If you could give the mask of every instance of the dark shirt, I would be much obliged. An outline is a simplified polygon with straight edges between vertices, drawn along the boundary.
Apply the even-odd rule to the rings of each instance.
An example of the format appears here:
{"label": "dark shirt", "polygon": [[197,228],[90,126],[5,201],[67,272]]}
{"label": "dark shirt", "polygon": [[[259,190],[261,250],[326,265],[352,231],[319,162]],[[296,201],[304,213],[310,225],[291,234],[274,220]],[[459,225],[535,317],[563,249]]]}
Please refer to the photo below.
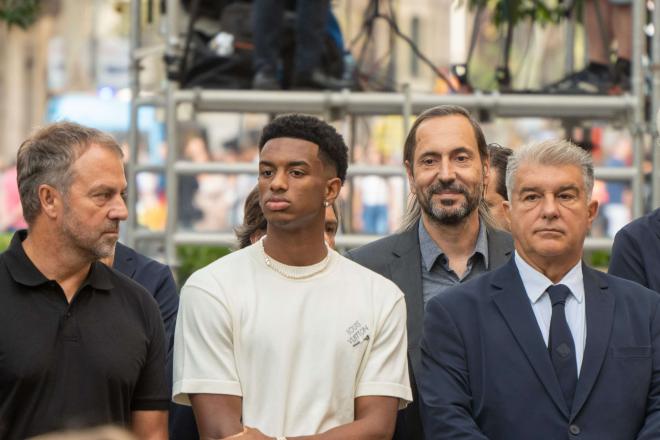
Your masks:
{"label": "dark shirt", "polygon": [[465,273],[461,277],[450,268],[448,259],[443,250],[435,243],[426,229],[422,221],[420,221],[418,229],[422,266],[423,299],[425,305],[434,296],[449,288],[474,278],[488,270],[488,243],[486,229],[481,221],[476,243],[473,253],[468,260]]}
{"label": "dark shirt", "polygon": [[25,231],[19,231],[13,236],[9,249],[0,256],[0,439],[19,439],[63,428],[74,428],[110,423],[129,426],[132,410],[167,410],[169,397],[165,373],[165,343],[163,326],[157,304],[147,291],[126,277],[98,262],[93,264],[86,279],[69,304],[59,284],[46,278],[27,257],[21,243],[27,235]]}

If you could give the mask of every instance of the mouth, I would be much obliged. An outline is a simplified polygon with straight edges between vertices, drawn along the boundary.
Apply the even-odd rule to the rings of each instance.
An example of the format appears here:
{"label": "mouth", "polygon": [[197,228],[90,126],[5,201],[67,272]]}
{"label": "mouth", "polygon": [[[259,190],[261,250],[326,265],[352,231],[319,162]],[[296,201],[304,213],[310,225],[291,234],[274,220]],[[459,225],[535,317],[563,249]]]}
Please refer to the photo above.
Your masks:
{"label": "mouth", "polygon": [[429,188],[429,192],[432,196],[447,197],[457,197],[462,195],[466,196],[468,192],[466,188],[459,184],[455,182],[451,184],[444,184],[441,182],[437,182],[439,183],[434,184]]}
{"label": "mouth", "polygon": [[114,224],[105,231],[104,230],[104,234],[111,235],[119,235],[119,226],[120,225],[112,223]]}
{"label": "mouth", "polygon": [[458,197],[463,195],[463,193],[461,192],[454,191],[448,190],[435,192],[434,191],[433,196],[441,197],[449,197],[453,198]]}
{"label": "mouth", "polygon": [[268,200],[265,204],[266,207],[271,211],[281,211],[287,209],[290,205],[291,204],[288,200],[284,199],[277,198],[273,198]]}
{"label": "mouth", "polygon": [[551,235],[563,235],[564,231],[559,229],[549,228],[542,228],[544,229],[539,229],[534,232],[538,234]]}

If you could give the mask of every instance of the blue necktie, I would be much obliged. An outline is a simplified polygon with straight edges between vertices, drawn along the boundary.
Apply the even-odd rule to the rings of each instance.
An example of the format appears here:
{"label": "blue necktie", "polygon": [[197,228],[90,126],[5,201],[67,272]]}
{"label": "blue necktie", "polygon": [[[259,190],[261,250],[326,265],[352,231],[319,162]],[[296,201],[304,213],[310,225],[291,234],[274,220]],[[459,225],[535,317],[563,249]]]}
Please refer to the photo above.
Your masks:
{"label": "blue necktie", "polygon": [[577,367],[575,349],[573,338],[566,319],[565,310],[566,299],[571,293],[570,289],[566,286],[561,284],[551,286],[547,289],[552,303],[552,314],[550,326],[548,346],[550,356],[560,385],[569,410],[571,409],[577,381]]}

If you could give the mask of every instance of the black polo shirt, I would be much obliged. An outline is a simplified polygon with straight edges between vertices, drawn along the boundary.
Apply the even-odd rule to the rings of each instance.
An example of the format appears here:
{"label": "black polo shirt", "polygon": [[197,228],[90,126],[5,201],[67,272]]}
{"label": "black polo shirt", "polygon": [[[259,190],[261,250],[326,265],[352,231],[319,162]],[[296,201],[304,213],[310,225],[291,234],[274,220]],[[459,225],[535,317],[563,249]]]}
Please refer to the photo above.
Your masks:
{"label": "black polo shirt", "polygon": [[27,235],[26,231],[19,231],[14,236],[8,250],[0,255],[0,439],[19,439],[59,429],[82,427],[110,423],[129,426],[133,410],[167,410],[170,395],[165,376],[165,345],[163,325],[157,304],[145,289],[126,277],[100,263],[93,263],[86,279],[69,305],[59,284],[44,277],[26,256],[21,243]]}

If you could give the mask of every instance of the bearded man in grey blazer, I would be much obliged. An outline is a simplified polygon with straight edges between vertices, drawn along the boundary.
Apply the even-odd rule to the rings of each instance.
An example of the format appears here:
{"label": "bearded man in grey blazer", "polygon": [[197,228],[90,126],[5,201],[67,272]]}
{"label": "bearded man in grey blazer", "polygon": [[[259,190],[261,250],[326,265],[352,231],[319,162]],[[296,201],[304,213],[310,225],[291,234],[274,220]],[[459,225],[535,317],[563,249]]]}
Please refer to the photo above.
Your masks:
{"label": "bearded man in grey blazer", "polygon": [[479,125],[463,107],[443,105],[422,112],[413,125],[404,144],[404,161],[411,190],[409,209],[400,232],[348,252],[347,256],[357,262],[394,281],[405,294],[407,309],[408,349],[415,402],[399,414],[395,439],[417,440],[423,437],[416,394],[415,379],[421,367],[420,343],[425,303],[431,298],[448,288],[472,279],[485,272],[501,266],[509,259],[513,248],[511,235],[493,227],[483,198],[490,169],[489,165],[487,143]]}

